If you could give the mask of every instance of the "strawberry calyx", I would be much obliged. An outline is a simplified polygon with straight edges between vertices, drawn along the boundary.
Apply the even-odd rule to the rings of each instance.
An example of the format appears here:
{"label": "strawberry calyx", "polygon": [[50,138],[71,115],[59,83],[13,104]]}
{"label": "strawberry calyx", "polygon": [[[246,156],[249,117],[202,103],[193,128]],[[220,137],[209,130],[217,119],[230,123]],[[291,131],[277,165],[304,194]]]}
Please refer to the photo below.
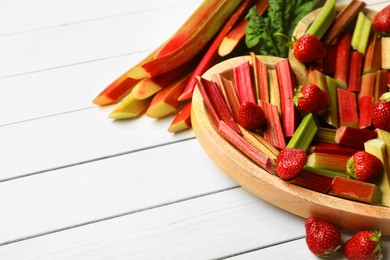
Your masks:
{"label": "strawberry calyx", "polygon": [[371,241],[376,242],[374,243],[378,243],[377,244],[374,250],[374,253],[376,253],[380,254],[382,249],[381,246],[381,234],[382,236],[381,230],[372,230],[371,232],[372,234]]}
{"label": "strawberry calyx", "polygon": [[348,176],[352,178],[353,179],[357,179],[356,169],[354,159],[353,157],[350,157],[347,162],[346,167],[346,169]]}
{"label": "strawberry calyx", "polygon": [[380,96],[380,100],[383,101],[390,102],[390,92],[386,92],[384,93]]}

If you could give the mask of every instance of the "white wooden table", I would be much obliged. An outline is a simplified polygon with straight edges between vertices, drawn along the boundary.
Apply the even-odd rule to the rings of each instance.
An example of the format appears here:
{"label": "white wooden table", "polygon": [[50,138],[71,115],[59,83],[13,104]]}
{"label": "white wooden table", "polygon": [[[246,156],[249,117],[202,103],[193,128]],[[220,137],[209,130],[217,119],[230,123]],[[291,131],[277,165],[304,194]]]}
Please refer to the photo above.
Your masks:
{"label": "white wooden table", "polygon": [[[133,121],[114,122],[106,117],[113,107],[100,108],[93,105],[91,101],[105,86],[166,40],[196,8],[202,0],[65,0],[0,0],[0,259],[95,259],[315,259],[305,245],[304,220],[258,199],[239,187],[214,165],[201,148],[191,130],[174,135],[166,131],[172,119],[154,120],[145,116]],[[368,7],[378,10],[388,4],[389,0],[367,0]],[[384,237],[385,254],[390,258],[390,238]]]}

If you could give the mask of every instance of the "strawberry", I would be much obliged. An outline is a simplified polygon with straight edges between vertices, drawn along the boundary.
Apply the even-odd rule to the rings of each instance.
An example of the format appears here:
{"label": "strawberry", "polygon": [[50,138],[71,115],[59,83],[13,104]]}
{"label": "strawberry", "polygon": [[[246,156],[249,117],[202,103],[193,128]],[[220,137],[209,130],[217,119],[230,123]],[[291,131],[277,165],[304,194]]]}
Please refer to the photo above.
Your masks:
{"label": "strawberry", "polygon": [[278,156],[276,166],[276,172],[279,177],[284,180],[290,180],[297,176],[301,171],[305,164],[307,160],[307,156],[304,150],[296,148],[283,148],[278,154]]}
{"label": "strawberry", "polygon": [[372,25],[375,31],[376,31],[380,34],[390,34],[390,5],[389,5],[385,7],[375,15]]}
{"label": "strawberry", "polygon": [[249,130],[253,130],[257,129],[261,127],[265,121],[265,114],[263,110],[258,104],[251,102],[243,102],[239,107],[239,111],[237,121],[242,127]]}
{"label": "strawberry", "polygon": [[348,174],[351,178],[356,179],[361,181],[370,182],[378,178],[381,173],[383,169],[382,161],[375,156],[365,151],[358,151],[351,156],[347,161],[346,170]]}
{"label": "strawberry", "polygon": [[347,259],[354,260],[373,260],[381,258],[381,232],[374,230],[372,231],[364,230],[356,233],[348,240],[345,243],[342,248],[342,252]]}
{"label": "strawberry", "polygon": [[294,98],[294,102],[296,105],[298,110],[304,113],[316,113],[323,110],[327,107],[329,102],[328,95],[320,88],[316,85],[311,83],[307,83],[299,88]]}
{"label": "strawberry", "polygon": [[310,251],[315,255],[320,257],[324,256],[328,256],[337,251],[341,248],[341,234],[338,228],[334,225],[324,220],[312,216],[307,218],[305,222],[306,236],[306,243]]}
{"label": "strawberry", "polygon": [[314,36],[309,34],[304,34],[306,35],[301,36],[294,45],[293,53],[294,53],[295,58],[299,61],[303,63],[308,63],[320,60],[324,58],[326,54],[326,50],[322,43],[319,39]]}
{"label": "strawberry", "polygon": [[378,102],[374,105],[372,113],[372,122],[375,128],[379,128],[388,132],[390,132],[390,92],[388,92],[383,94]]}

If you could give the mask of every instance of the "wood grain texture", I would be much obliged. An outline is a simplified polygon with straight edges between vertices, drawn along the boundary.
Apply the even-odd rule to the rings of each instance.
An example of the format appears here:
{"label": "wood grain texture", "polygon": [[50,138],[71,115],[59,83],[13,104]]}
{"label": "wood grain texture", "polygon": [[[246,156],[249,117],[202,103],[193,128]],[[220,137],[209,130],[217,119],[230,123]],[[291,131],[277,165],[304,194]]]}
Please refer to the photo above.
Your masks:
{"label": "wood grain texture", "polygon": [[[354,230],[361,229],[381,228],[383,234],[390,235],[390,208],[379,206],[375,206],[342,199],[335,197],[319,193],[290,184],[282,180],[275,175],[270,174],[256,165],[240,152],[234,148],[219,135],[205,107],[201,95],[196,87],[193,97],[192,122],[194,131],[203,148],[221,169],[245,189],[259,197],[285,210],[303,217],[307,217],[313,215],[330,220],[341,227]],[[212,74],[219,73],[223,74],[224,72],[248,59],[248,57],[237,57],[218,64],[205,73],[204,77],[210,79]],[[278,61],[278,59],[272,60],[272,58],[259,56],[260,60],[269,66]]]}

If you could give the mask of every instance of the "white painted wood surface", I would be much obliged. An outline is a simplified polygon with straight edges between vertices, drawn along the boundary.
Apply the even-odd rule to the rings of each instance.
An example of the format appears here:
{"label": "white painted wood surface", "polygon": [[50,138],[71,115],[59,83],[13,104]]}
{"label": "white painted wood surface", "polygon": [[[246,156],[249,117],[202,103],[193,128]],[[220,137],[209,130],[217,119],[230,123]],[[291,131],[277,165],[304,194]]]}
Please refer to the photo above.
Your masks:
{"label": "white painted wood surface", "polygon": [[[172,118],[159,121],[145,117],[133,121],[113,122],[107,118],[110,108],[98,108],[92,104],[91,99],[109,83],[169,37],[195,9],[202,0],[137,1],[133,0],[1,0],[0,6],[0,259],[221,259],[316,259],[307,249],[304,240],[304,220],[255,198],[226,177],[203,152],[191,130],[174,136],[166,131]],[[368,0],[368,6],[378,10],[390,1]],[[385,252],[390,256],[390,238],[384,237]]]}

